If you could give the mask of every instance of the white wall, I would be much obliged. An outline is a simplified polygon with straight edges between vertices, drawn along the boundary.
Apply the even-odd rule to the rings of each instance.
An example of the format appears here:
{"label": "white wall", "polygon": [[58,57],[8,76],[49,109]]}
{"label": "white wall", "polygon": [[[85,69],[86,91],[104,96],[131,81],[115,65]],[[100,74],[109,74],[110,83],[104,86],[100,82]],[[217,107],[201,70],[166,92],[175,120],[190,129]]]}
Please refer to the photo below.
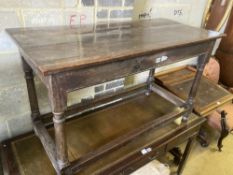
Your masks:
{"label": "white wall", "polygon": [[[106,22],[110,23],[114,21],[131,20],[133,12],[133,4],[134,0],[0,0],[0,141],[17,135],[32,129],[28,99],[24,77],[21,65],[19,52],[16,46],[9,37],[4,30],[5,28],[20,27],[26,27],[64,25],[79,25],[89,23],[97,23]],[[46,89],[37,78],[36,83],[38,94],[40,109],[42,113],[50,111],[50,107],[48,101]],[[84,90],[78,93],[73,93],[69,95],[70,99],[68,105],[81,100],[81,98],[86,97],[94,96],[96,88],[92,87]],[[120,81],[118,83],[123,84]]]}
{"label": "white wall", "polygon": [[[207,4],[207,0],[150,0],[144,1],[140,0],[136,0],[135,5],[133,17],[134,20],[138,20],[158,18],[165,18],[170,19],[189,25],[197,27],[201,27],[202,18],[204,13],[205,8]],[[198,62],[196,58],[190,58],[190,59],[171,65],[159,68],[155,71],[157,72],[184,65],[194,65]],[[140,14],[146,14],[146,18],[139,18]]]}

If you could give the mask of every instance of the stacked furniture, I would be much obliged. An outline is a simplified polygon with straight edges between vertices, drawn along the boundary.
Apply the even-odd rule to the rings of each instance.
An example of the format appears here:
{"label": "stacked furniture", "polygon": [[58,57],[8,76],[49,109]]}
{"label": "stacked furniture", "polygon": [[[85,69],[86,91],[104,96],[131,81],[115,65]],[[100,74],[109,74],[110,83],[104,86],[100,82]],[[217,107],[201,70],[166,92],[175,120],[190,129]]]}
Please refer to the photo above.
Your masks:
{"label": "stacked furniture", "polygon": [[[229,132],[232,128],[230,129],[227,121],[226,120],[226,113],[224,110],[224,105],[232,103],[233,95],[229,92],[219,85],[210,80],[204,76],[202,76],[196,98],[195,99],[194,112],[198,115],[202,117],[209,117],[210,120],[213,116],[213,112],[217,110],[221,116],[218,122],[222,125],[216,129],[219,129],[221,133],[217,144],[220,151],[222,147],[222,140],[227,136]],[[156,77],[156,82],[175,94],[176,95],[184,100],[188,98],[188,94],[191,87],[191,84],[195,77],[196,69],[189,67],[180,67],[172,70],[158,74]],[[200,134],[201,144],[206,147],[208,144],[207,140]],[[213,120],[217,120],[219,119],[211,119]]]}
{"label": "stacked furniture", "polygon": [[[204,66],[208,61],[214,44],[217,39],[223,36],[219,33],[196,28],[165,19],[158,19],[134,22],[125,22],[106,25],[84,26],[71,28],[64,26],[56,27],[7,29],[7,31],[17,44],[21,53],[31,110],[32,121],[36,138],[33,134],[7,141],[2,144],[2,158],[5,172],[11,174],[55,174],[128,174],[152,160],[157,158],[181,143],[187,141],[187,145],[183,156],[178,168],[178,174],[181,174],[195,138],[201,125],[206,120],[192,114],[193,104]],[[198,68],[186,101],[181,99],[154,83],[154,73],[156,68],[186,59],[197,55],[199,59]],[[147,70],[149,71],[148,80],[144,83],[109,94],[104,95],[82,103],[67,107],[67,93],[101,83],[136,74]],[[34,74],[47,86],[52,113],[40,115],[34,81]],[[176,119],[182,117],[182,122],[178,124],[174,123]],[[41,148],[46,152],[47,157],[42,156],[44,152]],[[35,143],[39,140],[41,144]]]}

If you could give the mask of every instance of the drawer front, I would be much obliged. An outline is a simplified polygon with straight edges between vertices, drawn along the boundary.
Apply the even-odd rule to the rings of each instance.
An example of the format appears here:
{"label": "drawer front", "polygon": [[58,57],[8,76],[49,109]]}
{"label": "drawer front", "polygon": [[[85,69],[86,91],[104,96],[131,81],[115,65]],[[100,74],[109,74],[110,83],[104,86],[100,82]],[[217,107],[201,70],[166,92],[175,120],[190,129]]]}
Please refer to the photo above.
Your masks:
{"label": "drawer front", "polygon": [[164,146],[156,147],[146,147],[144,148],[140,151],[132,155],[121,161],[106,169],[102,172],[99,174],[104,175],[126,175],[131,173],[149,162],[165,154],[166,145],[162,145]]}
{"label": "drawer front", "polygon": [[155,58],[151,56],[141,56],[143,57],[134,58],[126,60],[118,61],[113,63],[109,63],[89,68],[84,68],[79,70],[56,75],[56,81],[61,84],[61,85],[67,92],[74,90],[94,85],[102,83],[120,78],[128,76],[134,74],[142,72],[149,69],[154,68],[156,64],[155,62]]}
{"label": "drawer front", "polygon": [[171,64],[177,62],[182,61],[182,60],[197,56],[202,55],[200,54],[205,54],[207,51],[211,46],[211,44],[209,43],[201,43],[203,44],[189,45],[191,46],[181,47],[174,49],[162,52],[160,54],[156,55],[156,63],[157,63],[156,67],[159,67]]}
{"label": "drawer front", "polygon": [[60,85],[66,91],[70,91],[101,83],[112,80],[127,76],[138,73],[157,67],[162,66],[173,63],[178,61],[205,53],[209,48],[211,43],[202,43],[200,44],[194,44],[189,46],[185,46],[181,47],[168,49],[167,51],[161,51],[155,54],[148,55],[139,57],[133,57],[130,59],[123,60],[110,63],[101,64],[94,67],[90,67],[81,69],[74,71],[69,71],[56,74],[54,78]]}
{"label": "drawer front", "polygon": [[206,119],[197,118],[199,119],[195,121],[183,128],[175,134],[168,137],[171,139],[164,140],[163,144],[159,146],[153,144],[149,146],[142,149],[136,153],[132,155],[125,158],[117,163],[113,164],[112,166],[105,169],[99,174],[104,175],[127,175],[138,169],[153,160],[165,155],[165,153],[182,143],[186,142],[189,138],[197,135],[201,125],[205,120]]}
{"label": "drawer front", "polygon": [[130,165],[122,171],[122,175],[123,174],[127,175],[135,171],[146,164],[156,159],[165,154],[165,145],[164,147],[158,148],[158,150],[153,151],[147,155],[143,156],[139,159],[135,161],[132,162],[131,165]]}

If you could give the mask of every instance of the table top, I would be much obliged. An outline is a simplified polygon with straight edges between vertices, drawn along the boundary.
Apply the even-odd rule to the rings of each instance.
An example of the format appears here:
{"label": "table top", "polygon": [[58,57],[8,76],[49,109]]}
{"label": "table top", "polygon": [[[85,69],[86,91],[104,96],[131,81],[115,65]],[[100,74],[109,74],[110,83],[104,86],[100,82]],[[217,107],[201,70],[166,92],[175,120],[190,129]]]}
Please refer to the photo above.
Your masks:
{"label": "table top", "polygon": [[80,27],[76,26],[61,26],[45,27],[19,28],[5,29],[14,40],[18,46],[22,55],[29,64],[44,75],[54,74],[60,72],[103,63],[140,56],[148,54],[152,54],[165,49],[172,48],[184,45],[212,40],[224,36],[217,32],[209,31],[202,29],[193,27],[169,20],[165,19],[155,19],[151,20],[148,20],[107,24],[88,25],[84,25]]}

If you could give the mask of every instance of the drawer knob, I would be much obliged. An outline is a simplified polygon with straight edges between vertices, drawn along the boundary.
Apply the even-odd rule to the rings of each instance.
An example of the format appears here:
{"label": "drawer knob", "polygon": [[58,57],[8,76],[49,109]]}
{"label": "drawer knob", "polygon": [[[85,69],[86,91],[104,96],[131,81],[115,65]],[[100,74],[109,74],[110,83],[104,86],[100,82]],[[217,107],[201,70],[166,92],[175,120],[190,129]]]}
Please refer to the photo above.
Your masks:
{"label": "drawer knob", "polygon": [[168,56],[163,56],[159,57],[155,59],[155,63],[159,63],[167,60],[168,58]]}
{"label": "drawer knob", "polygon": [[152,148],[150,147],[146,148],[145,148],[141,150],[141,154],[144,155],[152,151]]}

